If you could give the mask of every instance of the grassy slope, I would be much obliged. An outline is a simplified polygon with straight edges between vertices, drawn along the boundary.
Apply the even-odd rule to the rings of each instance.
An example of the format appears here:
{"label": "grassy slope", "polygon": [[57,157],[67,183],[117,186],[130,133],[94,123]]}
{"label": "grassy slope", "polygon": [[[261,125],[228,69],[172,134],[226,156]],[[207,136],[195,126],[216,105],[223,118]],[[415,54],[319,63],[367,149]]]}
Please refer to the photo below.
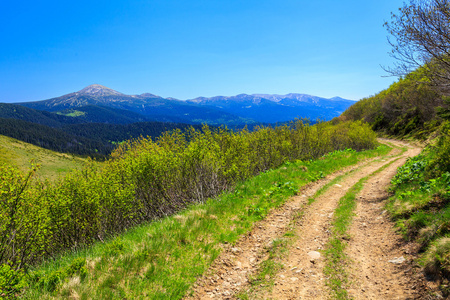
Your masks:
{"label": "grassy slope", "polygon": [[436,148],[426,148],[421,155],[409,160],[405,165],[401,167],[392,181],[393,196],[389,200],[387,208],[406,239],[418,242],[423,250],[420,261],[428,275],[441,281],[441,288],[445,296],[450,295],[449,281],[450,265],[450,172],[444,172],[439,176],[431,176],[435,178],[426,178],[427,170],[430,163],[436,155]]}
{"label": "grassy slope", "polygon": [[14,165],[23,171],[27,171],[31,165],[30,162],[33,161],[41,166],[37,173],[42,178],[53,180],[69,171],[70,169],[82,167],[85,163],[85,159],[68,154],[60,153],[49,150],[11,138],[6,136],[0,135],[0,163],[4,163],[10,165]]}
{"label": "grassy slope", "polygon": [[68,297],[87,299],[179,299],[187,293],[197,277],[202,275],[220,252],[223,244],[235,243],[240,235],[249,231],[255,222],[265,217],[270,209],[280,206],[302,186],[344,167],[354,164],[361,160],[388,152],[388,147],[382,146],[376,150],[357,153],[350,151],[336,152],[315,161],[288,163],[276,170],[270,170],[245,182],[234,190],[204,204],[195,205],[179,214],[135,228],[122,235],[103,243],[99,243],[87,249],[65,255],[58,259],[48,262],[31,272],[30,276],[34,282],[24,297],[28,299],[46,299]]}

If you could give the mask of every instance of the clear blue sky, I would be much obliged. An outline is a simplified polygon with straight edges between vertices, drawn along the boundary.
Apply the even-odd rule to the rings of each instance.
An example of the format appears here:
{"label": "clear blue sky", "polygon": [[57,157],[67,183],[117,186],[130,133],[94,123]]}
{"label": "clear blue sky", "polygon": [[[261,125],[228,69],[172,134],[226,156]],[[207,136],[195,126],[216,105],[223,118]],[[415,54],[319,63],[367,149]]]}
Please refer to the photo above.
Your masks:
{"label": "clear blue sky", "polygon": [[308,0],[202,0],[158,0],[58,1],[40,0],[8,1],[0,1],[0,102],[12,102],[42,100],[79,90],[88,85],[98,83],[127,94],[153,93],[165,97],[173,97],[184,100],[200,96],[233,95],[244,93],[303,93],[325,97],[339,96],[356,100],[372,95],[386,88],[397,79],[381,77],[386,73],[379,66],[392,64],[383,23],[390,19],[390,12],[399,9],[403,0]]}

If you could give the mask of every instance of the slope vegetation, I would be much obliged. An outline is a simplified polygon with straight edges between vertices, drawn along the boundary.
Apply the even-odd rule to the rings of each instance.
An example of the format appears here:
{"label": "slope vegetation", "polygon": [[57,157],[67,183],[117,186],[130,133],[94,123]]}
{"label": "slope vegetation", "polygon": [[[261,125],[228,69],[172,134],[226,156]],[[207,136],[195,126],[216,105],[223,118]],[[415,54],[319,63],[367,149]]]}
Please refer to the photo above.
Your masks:
{"label": "slope vegetation", "polygon": [[17,140],[6,136],[0,135],[0,164],[15,166],[23,172],[28,171],[31,165],[31,163],[40,165],[36,175],[41,178],[48,179],[52,181],[61,176],[74,169],[81,169],[86,163],[86,159],[71,155],[56,152]]}
{"label": "slope vegetation", "polygon": [[340,117],[341,120],[363,120],[371,125],[374,130],[390,135],[401,137],[410,136],[423,139],[427,139],[430,133],[436,130],[443,121],[438,112],[443,109],[448,108],[449,104],[445,97],[433,90],[426,79],[422,74],[420,69],[401,79],[397,82],[393,84],[387,89],[371,97],[363,99],[349,107]]}

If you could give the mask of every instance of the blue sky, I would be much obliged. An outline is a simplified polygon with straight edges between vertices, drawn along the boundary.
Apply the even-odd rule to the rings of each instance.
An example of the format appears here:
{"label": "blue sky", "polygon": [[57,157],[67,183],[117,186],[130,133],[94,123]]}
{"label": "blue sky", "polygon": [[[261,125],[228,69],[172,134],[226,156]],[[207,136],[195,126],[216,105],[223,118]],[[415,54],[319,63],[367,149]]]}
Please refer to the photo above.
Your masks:
{"label": "blue sky", "polygon": [[355,100],[372,95],[388,87],[396,78],[381,76],[386,75],[380,65],[392,65],[383,22],[390,20],[390,12],[398,9],[403,4],[402,0],[323,0],[319,1],[287,0],[205,0],[177,1],[173,0],[125,1],[112,0],[106,1],[86,0],[70,1],[0,1],[0,102],[13,102],[42,100],[77,91],[90,84],[98,83],[127,94],[153,93],[165,97],[172,97],[184,100],[204,96],[268,93],[275,94],[302,93],[325,97],[337,96]]}

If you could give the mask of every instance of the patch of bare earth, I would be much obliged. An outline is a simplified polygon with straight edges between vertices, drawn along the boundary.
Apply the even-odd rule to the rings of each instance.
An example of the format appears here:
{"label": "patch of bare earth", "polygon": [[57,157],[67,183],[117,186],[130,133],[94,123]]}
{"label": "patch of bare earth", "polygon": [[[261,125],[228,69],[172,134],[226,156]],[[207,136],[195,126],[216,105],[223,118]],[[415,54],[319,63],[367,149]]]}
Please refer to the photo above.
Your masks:
{"label": "patch of bare earth", "polygon": [[411,243],[406,243],[396,231],[384,208],[388,194],[386,188],[389,184],[390,180],[396,173],[396,169],[404,163],[407,157],[416,156],[421,149],[411,147],[402,158],[383,171],[370,178],[357,198],[357,206],[354,219],[349,232],[351,239],[346,249],[346,254],[352,261],[349,267],[351,287],[348,291],[351,298],[356,299],[432,299],[429,291],[434,289],[431,282],[424,280],[421,270],[413,261],[417,256],[418,247]]}

